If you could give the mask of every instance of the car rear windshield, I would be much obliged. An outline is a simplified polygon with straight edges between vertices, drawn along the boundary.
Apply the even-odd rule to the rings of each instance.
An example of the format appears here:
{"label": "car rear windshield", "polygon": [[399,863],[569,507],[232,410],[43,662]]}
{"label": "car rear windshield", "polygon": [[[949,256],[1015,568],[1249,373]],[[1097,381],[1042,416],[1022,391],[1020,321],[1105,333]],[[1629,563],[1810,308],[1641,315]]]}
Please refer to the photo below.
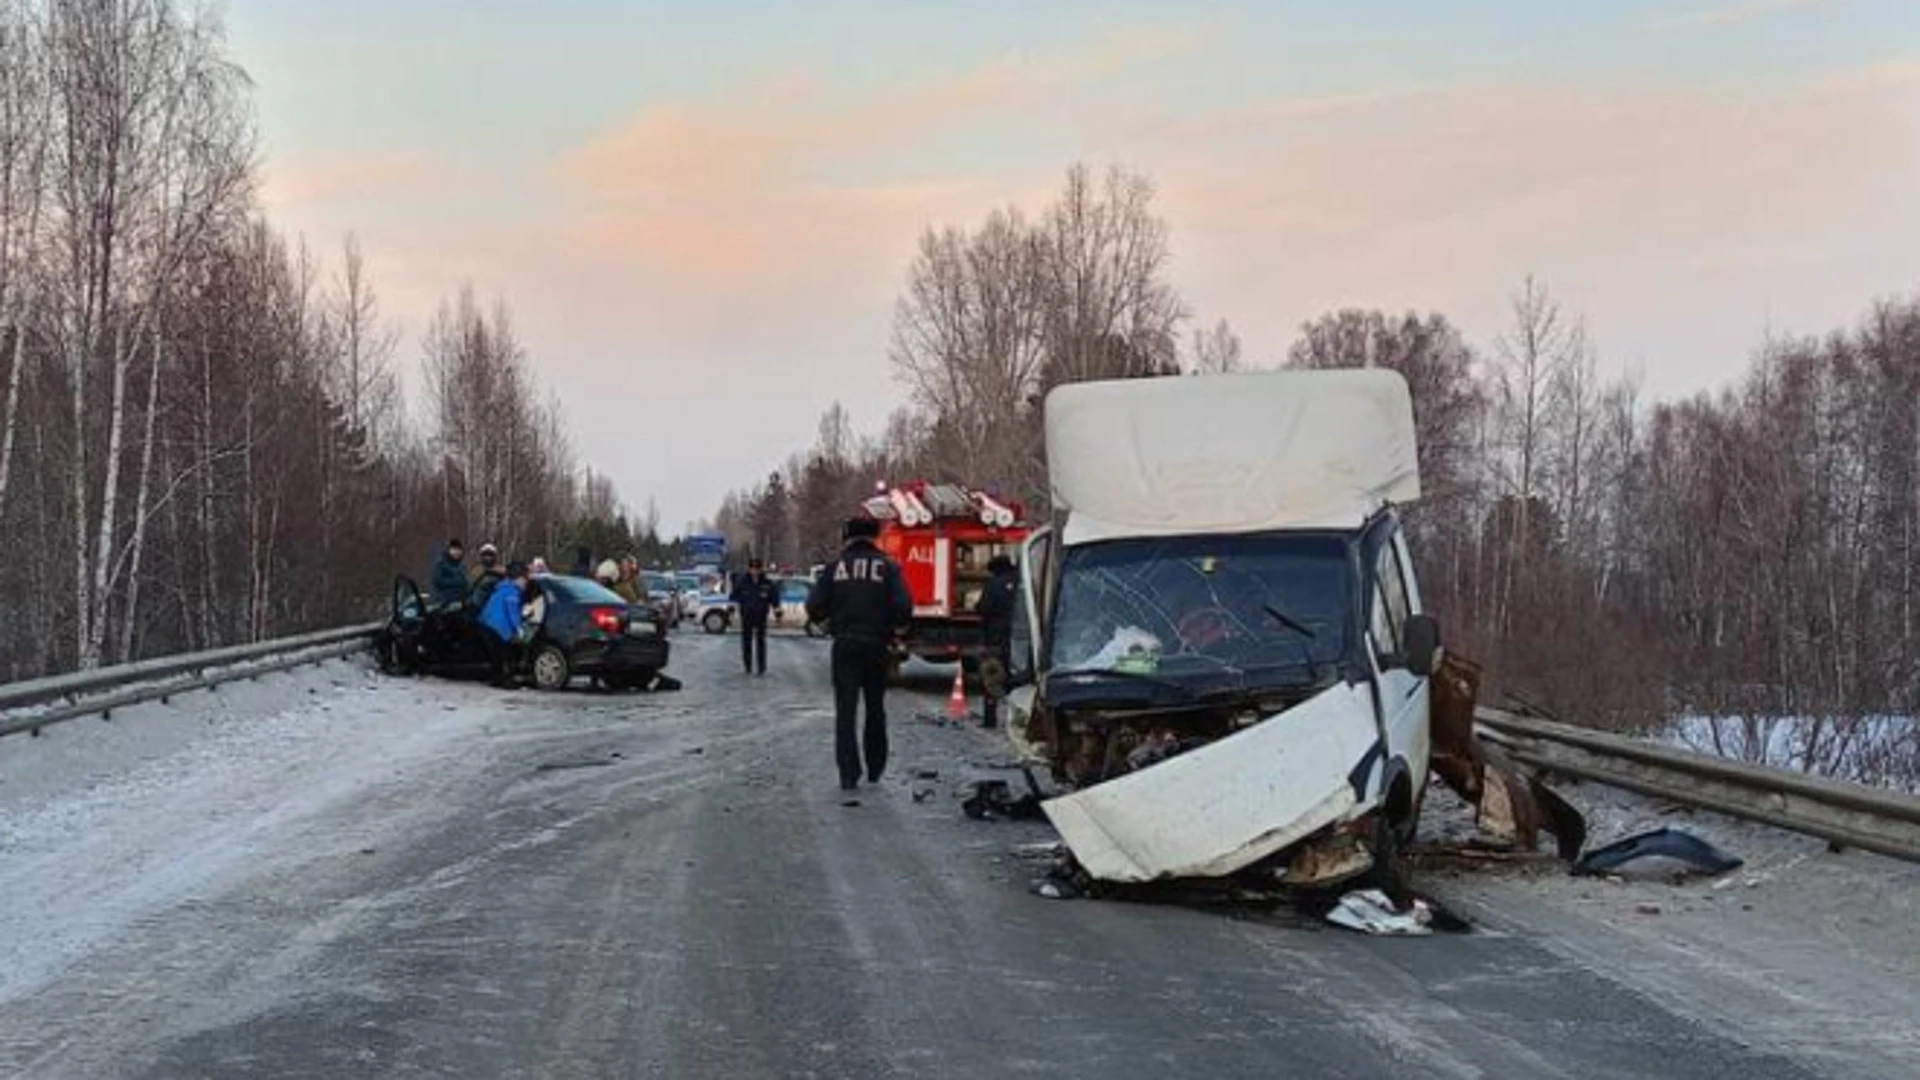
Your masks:
{"label": "car rear windshield", "polygon": [[546,581],[547,588],[562,600],[581,604],[598,605],[627,606],[626,600],[610,590],[590,580],[572,577],[549,577]]}

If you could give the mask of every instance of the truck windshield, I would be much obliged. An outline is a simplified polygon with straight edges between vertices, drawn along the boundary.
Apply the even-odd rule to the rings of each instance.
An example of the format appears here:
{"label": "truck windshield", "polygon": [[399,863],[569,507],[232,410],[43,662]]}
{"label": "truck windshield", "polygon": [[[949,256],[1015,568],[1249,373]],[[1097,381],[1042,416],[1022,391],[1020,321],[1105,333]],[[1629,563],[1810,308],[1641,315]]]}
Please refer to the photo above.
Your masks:
{"label": "truck windshield", "polygon": [[1160,538],[1106,542],[1068,550],[1062,563],[1050,663],[1053,673],[1110,672],[1209,682],[1208,675],[1274,673],[1277,681],[1307,680],[1346,657],[1352,625],[1351,572],[1347,539],[1336,534],[1301,534]]}

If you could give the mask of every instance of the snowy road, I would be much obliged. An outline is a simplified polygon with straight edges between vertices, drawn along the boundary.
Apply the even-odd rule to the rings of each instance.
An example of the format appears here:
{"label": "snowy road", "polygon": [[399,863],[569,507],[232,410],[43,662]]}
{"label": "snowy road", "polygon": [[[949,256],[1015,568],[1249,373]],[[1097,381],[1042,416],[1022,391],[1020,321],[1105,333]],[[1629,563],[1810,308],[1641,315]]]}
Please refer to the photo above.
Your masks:
{"label": "snowy road", "polygon": [[[245,688],[0,743],[0,1077],[74,1077],[1098,1076],[1103,1077],[1894,1077],[1920,1074],[1911,1020],[1920,1010],[1911,955],[1808,953],[1792,913],[1715,908],[1707,887],[1672,896],[1654,931],[1634,923],[1633,908],[1533,880],[1460,878],[1434,884],[1483,923],[1476,934],[1418,940],[1373,940],[1297,920],[1119,903],[1050,903],[1027,895],[1028,869],[1007,853],[1037,827],[966,822],[949,793],[967,769],[997,753],[986,734],[913,723],[939,695],[894,695],[894,774],[858,808],[841,808],[833,782],[823,642],[776,638],[768,679],[742,680],[731,642],[683,633],[675,642],[685,693],[649,697],[513,694],[439,682],[379,680],[346,663]],[[937,797],[912,801],[913,769],[940,770]]]}

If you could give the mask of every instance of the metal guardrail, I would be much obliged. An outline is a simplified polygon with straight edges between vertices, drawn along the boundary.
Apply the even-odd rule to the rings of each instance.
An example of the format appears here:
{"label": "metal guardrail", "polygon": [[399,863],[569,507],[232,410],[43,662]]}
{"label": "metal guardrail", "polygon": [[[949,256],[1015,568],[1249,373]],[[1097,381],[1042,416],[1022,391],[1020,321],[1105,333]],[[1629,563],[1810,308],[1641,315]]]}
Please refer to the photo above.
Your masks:
{"label": "metal guardrail", "polygon": [[[134,663],[9,684],[0,685],[0,736],[24,732],[38,733],[41,728],[84,716],[110,714],[113,709],[242,680],[354,653],[367,648],[381,624],[373,623],[325,630],[239,646],[157,658]],[[24,711],[24,715],[10,716],[6,713]]]}
{"label": "metal guardrail", "polygon": [[1695,753],[1622,736],[1482,707],[1474,712],[1480,734],[1500,744],[1516,760],[1530,766],[1825,839],[1831,842],[1920,862],[1920,797],[1833,779]]}

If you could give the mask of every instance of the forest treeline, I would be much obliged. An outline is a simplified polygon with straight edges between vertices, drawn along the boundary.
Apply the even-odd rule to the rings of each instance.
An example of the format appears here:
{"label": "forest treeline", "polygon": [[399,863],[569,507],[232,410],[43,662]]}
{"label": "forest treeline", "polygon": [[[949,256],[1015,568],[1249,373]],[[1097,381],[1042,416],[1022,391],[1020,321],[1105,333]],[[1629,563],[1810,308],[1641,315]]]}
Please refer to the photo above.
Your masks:
{"label": "forest treeline", "polygon": [[1224,320],[1200,328],[1169,278],[1169,238],[1147,177],[1116,168],[1099,177],[1076,165],[1056,201],[1031,220],[1015,207],[996,211],[973,228],[931,228],[922,236],[896,310],[890,361],[911,399],[877,434],[859,437],[838,404],[821,417],[817,442],[755,485],[726,497],[716,520],[736,544],[803,567],[834,549],[837,524],[879,478],[926,477],[989,485],[1047,511],[1041,413],[1045,391],[1065,380],[1179,376],[1261,367],[1391,367],[1412,386],[1425,496],[1410,512],[1427,604],[1440,614],[1451,647],[1485,664],[1493,688],[1567,717],[1607,726],[1633,726],[1680,713],[1811,718],[1805,738],[1845,741],[1866,717],[1914,714],[1920,689],[1916,658],[1916,546],[1920,541],[1920,304],[1910,299],[1867,303],[1859,323],[1819,338],[1767,340],[1735,385],[1680,401],[1647,402],[1633,377],[1604,377],[1584,320],[1536,278],[1512,286],[1506,324],[1491,341],[1471,341],[1443,314],[1341,309],[1306,323],[1286,354],[1251,365]]}
{"label": "forest treeline", "polygon": [[559,408],[541,389],[505,302],[485,302],[468,290],[448,299],[423,335],[423,400],[408,407],[395,374],[396,330],[382,315],[362,252],[350,237],[326,258],[279,234],[264,217],[255,191],[261,177],[248,76],[227,56],[220,25],[202,9],[164,0],[0,0],[0,535],[7,558],[0,562],[0,680],[256,639],[379,615],[396,567],[418,575],[451,532],[523,553],[561,550],[573,518],[617,510],[609,484],[579,470]]}

